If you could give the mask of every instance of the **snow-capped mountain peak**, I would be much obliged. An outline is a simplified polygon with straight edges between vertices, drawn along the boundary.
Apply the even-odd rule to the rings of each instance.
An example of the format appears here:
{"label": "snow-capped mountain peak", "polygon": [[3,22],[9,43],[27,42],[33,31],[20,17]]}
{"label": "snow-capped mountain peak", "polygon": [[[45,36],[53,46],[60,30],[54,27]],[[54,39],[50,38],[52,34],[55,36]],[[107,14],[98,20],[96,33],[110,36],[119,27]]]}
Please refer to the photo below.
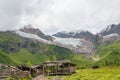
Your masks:
{"label": "snow-capped mountain peak", "polygon": [[24,28],[35,28],[30,24],[26,25],[25,24]]}
{"label": "snow-capped mountain peak", "polygon": [[101,31],[102,32],[108,32],[111,28],[110,24],[109,26]]}
{"label": "snow-capped mountain peak", "polygon": [[26,25],[22,28],[18,30],[26,33],[35,34],[40,37],[46,40],[52,41],[54,38],[52,36],[44,34],[41,30],[37,28],[32,28],[34,27],[30,24],[31,25]]}
{"label": "snow-capped mountain peak", "polygon": [[23,37],[33,39],[37,40],[44,43],[49,43],[50,45],[50,42],[46,40],[39,37],[38,35],[34,34],[26,33],[18,30],[16,31],[15,32],[15,33]]}
{"label": "snow-capped mountain peak", "polygon": [[94,35],[88,31],[80,30],[76,30],[78,31],[64,32],[66,31],[62,32],[58,32],[58,33],[53,35],[53,36],[61,38],[73,38],[80,39],[84,39],[88,40],[93,41]]}
{"label": "snow-capped mountain peak", "polygon": [[89,31],[81,30],[78,30],[74,31],[62,31],[57,33],[66,34],[75,34],[80,33],[87,32]]}
{"label": "snow-capped mountain peak", "polygon": [[120,24],[117,25],[113,24],[111,25],[110,25],[106,28],[101,31],[100,34],[103,36],[115,33],[119,35],[120,33]]}

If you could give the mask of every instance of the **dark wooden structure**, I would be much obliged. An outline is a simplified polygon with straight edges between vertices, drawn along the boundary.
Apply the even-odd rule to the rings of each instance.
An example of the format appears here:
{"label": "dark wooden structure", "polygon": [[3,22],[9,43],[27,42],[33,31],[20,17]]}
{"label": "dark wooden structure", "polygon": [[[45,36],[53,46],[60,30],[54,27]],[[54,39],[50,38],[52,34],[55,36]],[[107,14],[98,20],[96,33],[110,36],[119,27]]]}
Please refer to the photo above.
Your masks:
{"label": "dark wooden structure", "polygon": [[[37,75],[35,76],[40,75],[47,75],[45,76],[49,75],[47,76],[52,75],[65,75],[72,74],[76,72],[75,69],[76,65],[71,62],[72,61],[66,60],[64,60],[60,61],[53,61],[45,62],[39,65],[31,66],[30,67],[23,65],[17,66],[17,69],[22,70],[14,73],[22,76],[19,77],[25,77],[21,74],[30,75]],[[29,74],[26,73],[30,72],[29,73]]]}
{"label": "dark wooden structure", "polygon": [[76,65],[72,63],[70,62],[72,61],[66,60],[64,61],[59,61],[45,62],[43,64],[43,73],[46,75],[63,75],[75,73],[75,67]]}
{"label": "dark wooden structure", "polygon": [[17,66],[17,68],[23,71],[29,71],[31,75],[32,75],[36,73],[36,70],[30,67],[23,65],[19,65],[21,66]]}
{"label": "dark wooden structure", "polygon": [[21,66],[17,66],[17,68],[25,72],[28,71],[32,77],[34,77],[38,75],[43,75],[43,66],[41,65],[29,66],[30,67],[23,65],[19,65]]}

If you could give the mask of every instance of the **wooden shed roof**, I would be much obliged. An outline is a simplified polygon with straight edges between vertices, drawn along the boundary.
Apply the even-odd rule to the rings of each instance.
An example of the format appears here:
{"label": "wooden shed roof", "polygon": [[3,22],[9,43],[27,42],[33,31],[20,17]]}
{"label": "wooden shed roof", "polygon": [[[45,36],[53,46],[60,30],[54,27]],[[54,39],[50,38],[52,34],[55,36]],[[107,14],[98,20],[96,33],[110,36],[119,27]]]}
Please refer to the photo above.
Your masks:
{"label": "wooden shed roof", "polygon": [[42,68],[42,65],[34,65],[36,66],[31,66],[32,69]]}
{"label": "wooden shed roof", "polygon": [[70,66],[77,66],[74,64],[70,62],[72,61],[68,60],[62,60],[60,61],[48,61],[43,63],[43,66],[45,64],[47,66],[56,66],[56,65],[60,66],[68,64],[70,64]]}

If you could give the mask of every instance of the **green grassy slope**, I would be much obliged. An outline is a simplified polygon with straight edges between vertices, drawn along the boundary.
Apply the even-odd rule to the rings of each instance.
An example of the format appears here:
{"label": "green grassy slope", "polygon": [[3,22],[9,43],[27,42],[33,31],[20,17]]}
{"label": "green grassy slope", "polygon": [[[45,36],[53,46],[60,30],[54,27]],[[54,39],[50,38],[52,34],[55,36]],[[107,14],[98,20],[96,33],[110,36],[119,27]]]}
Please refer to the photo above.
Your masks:
{"label": "green grassy slope", "polygon": [[[101,68],[99,69],[95,69],[97,70],[91,69],[87,69],[77,70],[77,72],[78,73],[74,74],[68,76],[64,76],[63,75],[62,80],[120,80],[120,69],[118,68]],[[53,79],[53,77],[51,78],[50,76],[50,79]]]}
{"label": "green grassy slope", "polygon": [[120,64],[120,41],[119,41],[112,43],[108,45],[103,45],[98,48],[96,52],[96,55],[97,53],[100,57],[100,61],[96,62],[100,65],[103,66],[119,66]]}
{"label": "green grassy slope", "polygon": [[0,63],[6,64],[10,63],[9,64],[15,65],[16,63],[3,52],[0,51]]}
{"label": "green grassy slope", "polygon": [[93,65],[94,61],[91,59],[85,57],[89,55],[78,54],[80,55],[74,55],[71,59],[72,62],[76,64],[77,64],[77,68],[80,69],[89,68]]}

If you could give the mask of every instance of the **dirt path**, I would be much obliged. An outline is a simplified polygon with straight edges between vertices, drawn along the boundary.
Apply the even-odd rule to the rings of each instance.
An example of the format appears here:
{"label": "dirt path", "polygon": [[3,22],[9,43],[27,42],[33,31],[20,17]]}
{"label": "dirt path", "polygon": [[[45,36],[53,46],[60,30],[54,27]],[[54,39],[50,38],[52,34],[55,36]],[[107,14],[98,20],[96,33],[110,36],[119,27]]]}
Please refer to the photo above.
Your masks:
{"label": "dirt path", "polygon": [[55,78],[51,79],[46,78],[48,77],[42,76],[36,76],[38,77],[31,79],[34,80],[62,80],[62,78],[60,77]]}
{"label": "dirt path", "polygon": [[47,77],[40,75],[42,76],[36,76],[38,77],[31,79],[34,80],[48,80]]}
{"label": "dirt path", "polygon": [[51,80],[62,80],[61,77],[56,77],[58,78],[54,78]]}

